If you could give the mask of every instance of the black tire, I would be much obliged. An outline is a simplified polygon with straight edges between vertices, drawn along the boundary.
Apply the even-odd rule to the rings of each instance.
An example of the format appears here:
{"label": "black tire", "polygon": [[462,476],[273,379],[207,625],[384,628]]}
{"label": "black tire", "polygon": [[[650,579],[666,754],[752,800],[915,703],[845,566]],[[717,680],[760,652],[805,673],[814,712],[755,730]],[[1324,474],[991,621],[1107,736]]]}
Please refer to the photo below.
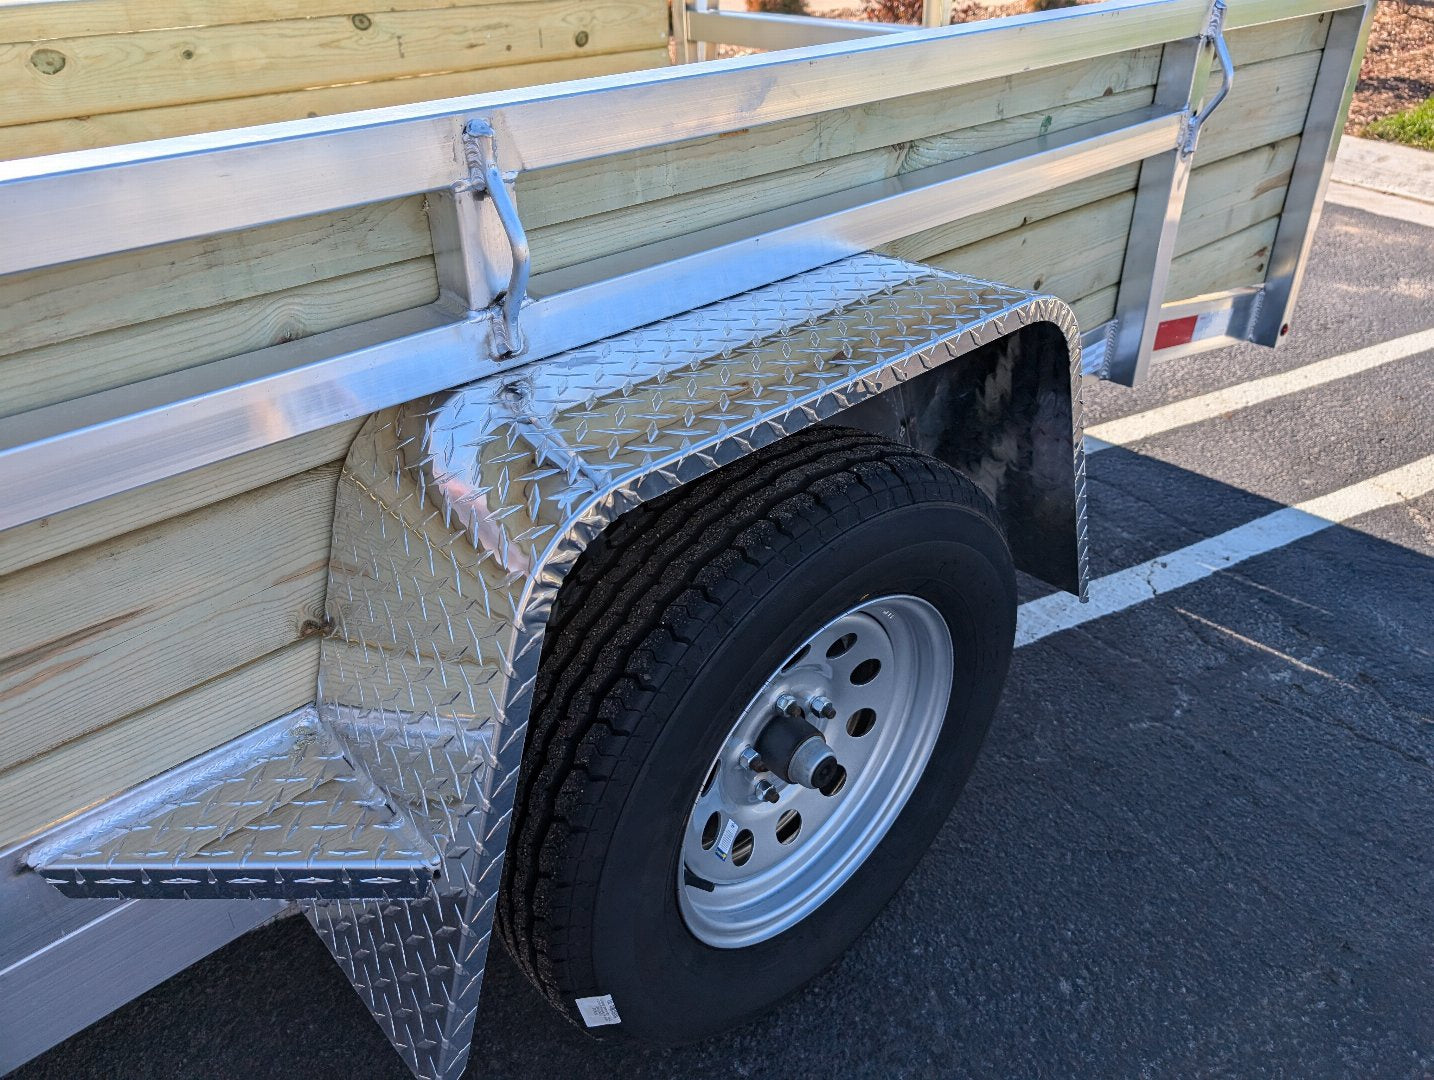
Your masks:
{"label": "black tire", "polygon": [[[585,551],[560,592],[545,644],[498,907],[499,930],[520,966],[560,1012],[582,1025],[575,999],[611,995],[622,1023],[594,1030],[669,1046],[725,1031],[769,1007],[833,963],[878,913],[910,873],[945,820],[970,773],[999,697],[1012,651],[1016,602],[1012,561],[994,508],[971,482],[935,459],[868,433],[832,427],[808,429],[622,516]],[[718,746],[759,686],[810,633],[867,596],[914,593],[936,607],[951,631],[956,663],[952,699],[931,759],[896,823],[861,867],[814,915],[757,946],[713,949],[686,930],[675,887],[683,824]]]}

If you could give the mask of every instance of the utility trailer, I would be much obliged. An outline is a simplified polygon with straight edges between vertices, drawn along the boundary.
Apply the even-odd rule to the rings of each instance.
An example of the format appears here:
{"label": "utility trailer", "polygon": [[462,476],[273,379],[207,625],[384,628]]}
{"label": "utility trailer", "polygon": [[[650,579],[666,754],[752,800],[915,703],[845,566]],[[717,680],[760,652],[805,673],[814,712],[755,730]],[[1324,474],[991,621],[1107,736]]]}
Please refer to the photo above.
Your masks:
{"label": "utility trailer", "polygon": [[[1368,29],[1373,0],[1127,0],[952,27],[901,28],[625,0],[390,0],[377,12],[273,0],[28,0],[0,10],[0,516],[0,1070],[13,1068],[245,931],[300,906],[416,1076],[454,1078],[465,1069],[491,930],[564,1015],[591,1031],[667,1043],[702,1037],[764,1009],[832,962],[883,906],[953,806],[994,710],[1013,644],[1016,568],[1077,594],[1086,588],[1080,379],[1139,380],[1151,358],[1285,336]],[[760,52],[708,61],[719,42]]]}

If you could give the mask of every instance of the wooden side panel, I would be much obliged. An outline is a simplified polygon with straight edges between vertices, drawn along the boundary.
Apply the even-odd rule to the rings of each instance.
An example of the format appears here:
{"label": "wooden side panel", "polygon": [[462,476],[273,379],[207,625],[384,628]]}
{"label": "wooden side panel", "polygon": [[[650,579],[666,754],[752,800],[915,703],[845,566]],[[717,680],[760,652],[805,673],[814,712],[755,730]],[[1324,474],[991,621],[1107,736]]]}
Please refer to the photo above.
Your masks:
{"label": "wooden side panel", "polygon": [[611,158],[539,171],[519,178],[519,202],[532,244],[535,271],[549,270],[916,169],[1139,107],[1150,102],[1160,59],[1156,48],[979,83],[951,93],[894,98],[866,106]]}
{"label": "wooden side panel", "polygon": [[[336,476],[359,422],[328,428],[0,534],[0,623],[9,628],[0,649],[0,833],[12,838],[314,699],[317,679],[317,627],[322,623]],[[438,295],[424,200],[413,198],[14,276],[0,281],[0,399],[12,414],[430,302]]]}
{"label": "wooden side panel", "polygon": [[368,11],[255,0],[223,5],[172,0],[131,5],[105,0],[0,4],[0,97],[7,103],[0,124],[0,158],[20,157],[589,77],[664,65],[667,61],[667,4],[657,0],[406,0]]}
{"label": "wooden side panel", "polygon": [[6,277],[0,284],[0,322],[8,331],[0,347],[7,354],[269,293],[276,293],[323,278],[330,278],[420,257],[432,251],[425,237],[422,199],[413,198],[265,226],[244,232],[171,244]]}
{"label": "wooden side panel", "polygon": [[924,230],[884,247],[882,251],[895,257],[925,262],[942,259],[952,263],[959,263],[956,253],[990,237],[1010,233],[1016,233],[1046,219],[1112,196],[1133,191],[1139,166],[1131,165],[1088,180],[1063,186],[995,211]]}
{"label": "wooden side panel", "polygon": [[6,277],[0,289],[0,417],[242,353],[433,301],[438,293],[423,199],[414,197],[221,236],[188,241]]}
{"label": "wooden side panel", "polygon": [[[275,22],[294,18],[299,9],[306,18],[349,16],[365,8],[348,0],[305,0],[301,7],[291,0],[92,0],[7,0],[0,4],[0,41],[44,41],[93,35],[114,35],[181,27],[198,28],[249,23]],[[479,6],[481,0],[384,0],[379,7],[385,12],[435,11]]]}
{"label": "wooden side panel", "polygon": [[930,264],[976,276],[996,279],[1028,290],[1049,292],[1064,298],[1078,298],[1114,285],[1119,281],[1134,204],[1133,192],[1126,192],[1091,203],[929,259]]}
{"label": "wooden side panel", "polygon": [[[1328,30],[1328,16],[1320,15],[1238,30],[1227,36],[1238,71],[1234,89],[1204,129],[1191,175],[1176,244],[1176,258],[1167,300],[1198,295],[1187,290],[1198,285],[1202,293],[1262,282],[1268,249],[1258,241],[1273,229],[1267,222],[1280,215],[1316,69]],[[1082,327],[1091,328],[1113,317],[1119,273],[1077,297],[1061,294],[1073,306]],[[1197,254],[1202,248],[1214,245],[1211,251]],[[1232,256],[1221,269],[1221,259]]]}
{"label": "wooden side panel", "polygon": [[536,85],[616,74],[665,66],[669,60],[666,45],[652,48],[473,71],[461,71],[313,88],[254,96],[179,104],[131,111],[80,115],[0,128],[0,160],[141,141],[483,93],[527,85]]}
{"label": "wooden side panel", "polygon": [[393,265],[300,285],[295,288],[145,322],[0,357],[0,415],[7,415],[296,339],[431,302],[438,292],[432,258],[416,258]]}
{"label": "wooden side panel", "polygon": [[1176,245],[1177,257],[1269,218],[1278,216],[1282,208],[1299,139],[1291,137],[1269,145],[1259,147],[1195,170],[1190,179]]}
{"label": "wooden side panel", "polygon": [[[0,644],[0,843],[15,839],[313,699],[335,475],[357,423],[315,433],[0,534],[0,625],[16,628]],[[40,0],[1,7],[0,90],[14,106],[0,131],[0,155],[28,145],[56,149],[484,89],[527,71],[539,81],[659,59],[650,0],[479,2],[475,0],[395,0],[363,21],[320,0],[299,21],[272,0],[250,0],[238,7],[207,0]],[[423,200],[407,199],[0,280],[0,416],[16,413],[433,301],[438,291]],[[521,177],[519,203],[533,242],[535,270],[551,269],[1133,109],[1151,101],[1160,51],[1146,50],[973,85],[954,94],[913,96]],[[1189,295],[1262,279],[1326,25],[1314,18],[1232,34],[1241,78],[1202,141],[1178,241],[1171,296]],[[996,212],[930,227],[889,245],[890,253],[1057,294],[1071,302],[1085,327],[1111,317],[1128,235],[1138,170],[1134,166],[1044,193]],[[241,40],[286,26],[246,71]],[[120,108],[93,88],[127,81],[137,94]],[[49,95],[69,68],[70,108],[60,110]],[[293,46],[311,59],[301,70],[283,50]],[[204,73],[186,89],[184,72]]]}
{"label": "wooden side panel", "polygon": [[[1265,270],[1258,242],[1271,228],[1251,228],[1279,215],[1328,21],[1324,15],[1235,31],[1228,38],[1239,72],[1233,92],[1206,128],[1192,174],[1177,244],[1170,297],[1188,296],[1193,283],[1206,291],[1259,282]],[[1121,171],[964,223],[927,230],[931,240],[914,237],[890,246],[892,253],[1056,293],[1072,305],[1083,328],[1096,326],[1112,317],[1123,259],[1113,255],[1113,246],[1124,248],[1129,226],[1128,211],[1122,220],[1111,201],[1078,213],[1077,208],[1109,199],[1117,182],[1125,192],[1134,190],[1134,176]],[[943,249],[934,238],[946,234],[951,243]],[[1211,244],[1220,246],[1198,257],[1194,252]],[[1221,271],[1221,257],[1237,254]],[[1010,234],[996,237],[995,223]],[[1119,229],[1114,238],[1101,230]]]}
{"label": "wooden side panel", "polygon": [[1047,108],[1098,98],[1154,84],[1160,50],[1142,50],[978,83],[949,92],[895,97],[856,108],[824,113],[717,136],[527,173],[518,182],[524,221],[533,229],[672,197],[978,125]]}
{"label": "wooden side panel", "polygon": [[1258,284],[1264,280],[1270,252],[1279,218],[1274,217],[1177,257],[1172,264],[1168,297],[1193,297],[1245,285]]}
{"label": "wooden side panel", "polygon": [[320,431],[0,534],[0,619],[8,629],[0,650],[0,846],[315,699],[318,669],[318,627],[323,617],[335,484],[341,459],[361,421]]}
{"label": "wooden side panel", "polygon": [[[5,842],[313,700],[338,468],[359,423],[326,429],[0,533],[0,709],[0,834]],[[438,294],[424,200],[412,198],[0,279],[0,398],[8,415],[431,302]]]}
{"label": "wooden side panel", "polygon": [[0,533],[0,575],[7,575],[146,527],[175,516],[220,503],[235,496],[342,459],[363,421],[354,420],[289,440],[20,526]]}
{"label": "wooden side panel", "polygon": [[23,724],[9,724],[0,748],[0,771],[282,648],[321,624],[338,467],[331,464],[8,576],[0,582],[0,623],[8,628],[0,652],[0,716],[25,719]]}
{"label": "wooden side panel", "polygon": [[280,716],[314,699],[319,641],[315,638],[297,642],[253,662],[8,769],[0,771],[0,847],[14,842],[246,732],[264,719]]}
{"label": "wooden side panel", "polygon": [[7,117],[16,123],[298,90],[355,81],[376,81],[456,70],[488,69],[593,54],[650,49],[666,40],[661,8],[647,0],[530,0],[462,8],[289,19],[227,26],[193,27],[48,40],[39,51],[29,41],[0,46],[0,79],[7,88]]}

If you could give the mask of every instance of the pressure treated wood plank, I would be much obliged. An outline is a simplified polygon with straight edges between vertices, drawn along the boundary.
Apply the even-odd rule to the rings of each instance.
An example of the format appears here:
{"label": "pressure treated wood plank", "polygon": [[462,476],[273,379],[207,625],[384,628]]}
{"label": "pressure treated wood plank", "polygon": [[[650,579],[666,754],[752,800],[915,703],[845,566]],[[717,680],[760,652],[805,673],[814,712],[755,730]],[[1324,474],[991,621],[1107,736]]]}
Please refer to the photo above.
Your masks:
{"label": "pressure treated wood plank", "polygon": [[433,302],[439,293],[433,258],[424,257],[201,310],[185,312],[133,326],[127,326],[0,357],[0,418],[28,410],[301,338]]}
{"label": "pressure treated wood plank", "polygon": [[1263,283],[1266,275],[1269,255],[1279,218],[1272,218],[1235,234],[1177,257],[1172,264],[1169,286],[1166,295],[1167,301],[1181,300],[1238,287]]}
{"label": "pressure treated wood plank", "polygon": [[303,89],[309,87],[520,64],[657,47],[667,41],[667,8],[650,0],[528,0],[524,2],[422,11],[375,11],[360,19],[340,16],[51,40],[40,50],[25,42],[0,45],[0,87],[5,95],[7,120],[20,123]]}
{"label": "pressure treated wood plank", "polygon": [[1057,131],[1149,104],[1151,89],[1142,88],[997,121],[930,138],[901,143],[606,213],[529,231],[534,272],[555,269],[815,197],[884,179],[910,170],[960,158],[1048,131]]}
{"label": "pressure treated wood plank", "polygon": [[300,286],[319,280],[431,255],[431,244],[422,197],[411,197],[213,237],[185,241],[0,278],[0,355],[32,348]]}
{"label": "pressure treated wood plank", "polygon": [[[1297,137],[1193,170],[1176,251],[1187,252],[1278,214],[1291,162],[1298,143]],[[966,266],[985,266],[984,274],[1006,280],[998,262],[1005,254],[994,257],[978,248],[963,253],[949,250],[985,237],[991,224],[1000,223],[1000,231],[1017,230],[1070,208],[1066,203],[1079,206],[1086,191],[1098,198],[1134,188],[1135,168],[1131,168],[1058,189],[1000,211],[929,230],[882,249],[898,257],[927,261],[937,260],[957,271],[975,273]],[[1114,317],[1119,267],[1111,251],[1092,280],[1108,283],[1076,299],[1069,291],[1071,276],[1057,275],[1043,285],[1047,291],[1054,291],[1070,303],[1083,330],[1090,329]],[[1080,232],[1079,215],[1071,216],[1069,228]],[[1202,269],[1209,269],[1210,256],[1206,256]]]}
{"label": "pressure treated wood plank", "polygon": [[1318,52],[1306,52],[1250,65],[1239,70],[1230,94],[1202,128],[1195,160],[1197,165],[1208,164],[1228,156],[1299,134],[1303,129],[1315,76],[1322,54]]}
{"label": "pressure treated wood plank", "polygon": [[[305,17],[348,16],[370,10],[349,0],[305,0],[301,9],[291,0],[78,0],[0,0],[0,41],[36,41],[58,38],[124,34],[151,30],[293,20],[298,9]],[[385,0],[374,6],[386,12],[480,7],[492,3],[506,3],[512,0]]]}
{"label": "pressure treated wood plank", "polygon": [[1299,138],[1294,136],[1271,146],[1263,147],[1192,170],[1175,248],[1176,256],[1201,247],[1279,214],[1282,210]]}
{"label": "pressure treated wood plank", "polygon": [[110,797],[315,699],[320,640],[310,637],[210,681],[0,773],[0,847],[11,844],[85,808]]}
{"label": "pressure treated wood plank", "polygon": [[1107,198],[1000,235],[924,260],[932,265],[960,273],[1001,281],[1022,289],[1051,293],[1062,298],[1079,298],[1119,281],[1134,204],[1134,195],[1128,193]]}
{"label": "pressure treated wood plank", "polygon": [[533,272],[541,273],[730,221],[807,198],[841,191],[897,173],[905,147],[888,146],[808,166],[761,176],[740,183],[711,188],[577,220],[528,231]]}
{"label": "pressure treated wood plank", "polygon": [[0,769],[10,767],[299,640],[313,624],[322,623],[338,466],[327,466],[0,579],[0,624],[7,628],[0,654]]}
{"label": "pressure treated wood plank", "polygon": [[135,142],[482,93],[506,89],[609,75],[665,66],[670,61],[666,47],[552,61],[335,86],[121,112],[77,116],[0,128],[0,160]]}
{"label": "pressure treated wood plank", "polygon": [[1011,205],[930,228],[877,249],[882,253],[907,260],[922,261],[993,236],[1013,230],[1110,196],[1135,190],[1139,166],[1131,165],[1091,178],[1063,186]]}
{"label": "pressure treated wood plank", "polygon": [[[0,3],[0,41],[37,41],[49,38],[120,34],[176,27],[198,27],[283,20],[294,17],[294,0],[185,0],[48,0],[44,2]],[[479,7],[486,0],[385,0],[378,5],[384,12]],[[363,10],[347,0],[306,0],[303,10],[307,17],[348,16]],[[1289,21],[1234,30],[1227,36],[1234,42],[1281,27],[1272,36],[1277,47],[1290,25],[1304,20]],[[1305,48],[1320,47],[1312,43]]]}
{"label": "pressure treated wood plank", "polygon": [[914,141],[903,159],[900,171],[904,173],[969,156],[983,151],[1067,129],[1098,120],[1143,108],[1153,102],[1154,88],[1141,87],[1117,94],[1106,94],[1095,98],[1010,116],[988,123],[957,129]]}
{"label": "pressure treated wood plank", "polygon": [[1077,320],[1079,328],[1083,332],[1093,329],[1113,318],[1118,294],[1118,286],[1111,285],[1074,301],[1068,301]]}
{"label": "pressure treated wood plank", "polygon": [[976,83],[950,91],[892,98],[857,108],[837,110],[726,134],[523,174],[518,180],[518,197],[524,220],[530,230],[677,196],[952,131],[954,119],[963,128],[1154,86],[1161,53],[1156,47]]}
{"label": "pressure treated wood plank", "polygon": [[360,418],[285,441],[1,532],[0,537],[0,575],[9,574],[224,500],[327,464],[341,462],[364,419]]}
{"label": "pressure treated wood plank", "polygon": [[[1236,68],[1284,56],[1323,49],[1326,42],[1330,17],[1327,12],[1316,15],[1307,16],[1232,30],[1226,34],[1226,42]],[[1215,81],[1218,82],[1219,68],[1215,66]]]}

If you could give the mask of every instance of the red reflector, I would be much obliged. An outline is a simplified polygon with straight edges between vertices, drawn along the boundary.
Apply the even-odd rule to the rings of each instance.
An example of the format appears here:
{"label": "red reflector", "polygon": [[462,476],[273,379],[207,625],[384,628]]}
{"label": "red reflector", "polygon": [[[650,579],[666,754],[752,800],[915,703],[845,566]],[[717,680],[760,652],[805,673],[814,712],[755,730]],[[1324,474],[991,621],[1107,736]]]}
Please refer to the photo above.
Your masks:
{"label": "red reflector", "polygon": [[1164,322],[1158,326],[1153,347],[1155,351],[1188,343],[1193,339],[1199,316],[1190,316]]}

